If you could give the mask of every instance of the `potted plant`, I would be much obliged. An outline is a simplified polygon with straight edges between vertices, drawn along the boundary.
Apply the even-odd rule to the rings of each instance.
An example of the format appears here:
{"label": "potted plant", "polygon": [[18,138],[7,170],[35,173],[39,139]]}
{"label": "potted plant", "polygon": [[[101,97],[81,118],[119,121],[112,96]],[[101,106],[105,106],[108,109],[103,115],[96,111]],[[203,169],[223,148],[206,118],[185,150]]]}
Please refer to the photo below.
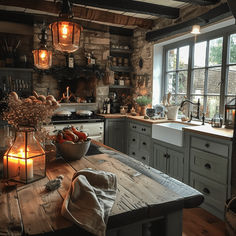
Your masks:
{"label": "potted plant", "polygon": [[141,107],[141,111],[140,114],[141,116],[145,116],[146,110],[146,106],[151,103],[151,98],[150,98],[146,96],[140,96],[138,97],[137,97],[136,101],[139,106]]}

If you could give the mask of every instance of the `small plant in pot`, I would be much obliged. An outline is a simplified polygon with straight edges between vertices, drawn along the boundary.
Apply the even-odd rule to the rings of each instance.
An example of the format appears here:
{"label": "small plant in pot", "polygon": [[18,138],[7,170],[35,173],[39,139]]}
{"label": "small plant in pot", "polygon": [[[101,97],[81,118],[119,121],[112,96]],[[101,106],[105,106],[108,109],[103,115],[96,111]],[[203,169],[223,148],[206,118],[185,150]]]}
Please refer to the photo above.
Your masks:
{"label": "small plant in pot", "polygon": [[146,110],[146,106],[151,103],[151,98],[150,98],[147,96],[140,96],[138,97],[137,97],[136,101],[139,106],[141,107],[141,111],[140,114],[141,116],[145,116]]}

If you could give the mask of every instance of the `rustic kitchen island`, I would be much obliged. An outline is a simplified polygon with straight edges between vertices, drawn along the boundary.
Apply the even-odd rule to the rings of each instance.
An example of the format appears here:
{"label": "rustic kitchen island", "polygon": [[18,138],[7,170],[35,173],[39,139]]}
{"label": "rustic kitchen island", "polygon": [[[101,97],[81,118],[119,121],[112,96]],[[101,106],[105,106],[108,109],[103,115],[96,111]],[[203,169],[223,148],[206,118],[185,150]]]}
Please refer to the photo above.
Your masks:
{"label": "rustic kitchen island", "polygon": [[[73,174],[77,171],[86,168],[91,168],[111,172],[117,175],[118,185],[116,200],[112,209],[107,226],[107,235],[115,236],[136,235],[134,236],[149,235],[157,235],[182,236],[182,209],[196,207],[200,205],[203,201],[203,195],[194,189],[176,180],[161,172],[143,164],[126,155],[96,143],[97,147],[102,154],[86,156],[80,160],[72,162],[67,162],[62,158],[49,163],[47,167],[47,176],[39,181],[26,185],[20,185],[10,188],[3,188],[3,183],[1,187],[0,204],[1,208],[0,227],[0,233],[4,235],[20,235],[24,234],[28,235],[51,234],[61,235],[78,233],[81,235],[90,235],[69,221],[62,217],[60,212],[63,200],[70,186]],[[45,184],[50,180],[55,178],[61,174],[65,176],[61,186],[58,190],[51,192],[45,191]]]}

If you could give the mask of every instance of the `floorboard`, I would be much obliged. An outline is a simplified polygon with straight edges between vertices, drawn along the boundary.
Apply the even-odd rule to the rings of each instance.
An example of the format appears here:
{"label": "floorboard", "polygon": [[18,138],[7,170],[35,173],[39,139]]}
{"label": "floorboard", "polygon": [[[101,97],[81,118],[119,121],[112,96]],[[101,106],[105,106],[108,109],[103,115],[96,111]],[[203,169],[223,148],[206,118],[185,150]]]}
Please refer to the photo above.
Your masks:
{"label": "floorboard", "polygon": [[211,214],[205,210],[201,208],[194,208],[190,209],[184,209],[183,214],[183,232],[182,236],[225,236],[225,225],[223,221],[216,217]]}

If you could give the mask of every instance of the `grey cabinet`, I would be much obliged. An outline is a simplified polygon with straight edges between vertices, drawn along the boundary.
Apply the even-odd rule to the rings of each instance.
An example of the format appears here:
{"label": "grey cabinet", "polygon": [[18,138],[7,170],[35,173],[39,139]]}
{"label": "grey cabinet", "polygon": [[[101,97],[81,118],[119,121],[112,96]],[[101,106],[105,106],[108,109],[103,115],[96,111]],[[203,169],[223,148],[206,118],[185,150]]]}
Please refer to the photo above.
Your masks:
{"label": "grey cabinet", "polygon": [[198,190],[204,194],[205,200],[201,206],[213,214],[222,219],[224,218],[224,209],[226,200],[231,197],[231,193],[230,180],[231,178],[230,173],[231,153],[232,145],[231,141],[226,140],[207,136],[190,133],[189,136],[189,144],[188,151],[190,159],[190,185]]}
{"label": "grey cabinet", "polygon": [[152,147],[151,136],[151,125],[138,122],[130,121],[128,121],[128,135],[127,150],[127,154],[132,157],[138,160],[147,165],[151,165],[152,167],[152,150],[151,145]]}
{"label": "grey cabinet", "polygon": [[166,147],[158,144],[154,142],[153,145],[153,158],[154,168],[155,168],[171,176],[172,177],[181,181],[184,181],[184,155],[183,153]]}
{"label": "grey cabinet", "polygon": [[115,119],[111,118],[112,119],[105,119],[105,145],[106,145],[115,149],[121,152],[126,153],[126,119],[124,118]]}

